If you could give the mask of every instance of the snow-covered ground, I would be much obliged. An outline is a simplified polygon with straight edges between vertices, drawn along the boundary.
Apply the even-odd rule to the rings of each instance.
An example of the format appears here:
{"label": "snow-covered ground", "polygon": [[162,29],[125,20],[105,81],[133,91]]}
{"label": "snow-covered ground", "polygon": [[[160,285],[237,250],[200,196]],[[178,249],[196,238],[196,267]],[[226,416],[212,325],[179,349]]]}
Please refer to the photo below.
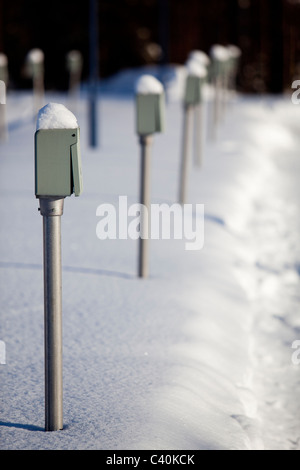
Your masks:
{"label": "snow-covered ground", "polygon": [[[189,203],[205,205],[205,244],[201,251],[185,251],[185,240],[150,240],[150,278],[137,278],[138,242],[133,240],[99,240],[96,235],[96,208],[103,203],[118,205],[118,196],[127,195],[129,204],[139,202],[140,149],[135,130],[135,109],[132,94],[122,95],[118,87],[125,89],[132,85],[132,74],[124,74],[102,93],[99,105],[99,148],[91,149],[88,143],[87,103],[84,96],[74,112],[80,125],[84,191],[80,198],[66,198],[62,226],[64,382],[64,431],[49,433],[44,432],[43,272],[42,261],[42,221],[34,194],[34,135],[36,122],[31,117],[32,99],[29,93],[15,92],[8,95],[9,141],[0,145],[0,277],[0,339],[6,346],[5,364],[0,364],[1,390],[0,449],[240,449],[300,449],[300,365],[292,362],[293,342],[300,339],[300,307],[299,107],[292,104],[290,97],[258,97],[238,96],[229,104],[216,141],[206,140],[204,167],[190,166]],[[178,194],[182,124],[182,105],[177,93],[183,79],[172,82],[166,112],[166,133],[155,135],[152,156],[152,202],[171,204],[177,202]],[[68,104],[67,95],[47,94],[45,102]],[[211,123],[210,105],[207,126]]]}

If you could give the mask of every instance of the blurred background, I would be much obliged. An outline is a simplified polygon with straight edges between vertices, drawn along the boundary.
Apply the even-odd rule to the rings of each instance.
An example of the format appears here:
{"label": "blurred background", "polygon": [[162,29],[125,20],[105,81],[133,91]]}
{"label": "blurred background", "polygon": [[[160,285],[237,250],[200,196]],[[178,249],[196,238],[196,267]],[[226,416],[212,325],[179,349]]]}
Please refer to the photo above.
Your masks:
{"label": "blurred background", "polygon": [[[300,0],[98,0],[98,12],[97,17],[99,44],[99,78],[107,78],[124,69],[149,64],[184,64],[190,51],[198,49],[208,53],[211,46],[216,43],[224,45],[235,44],[242,50],[242,59],[238,79],[238,87],[240,91],[250,93],[281,93],[290,88],[293,80],[300,77]],[[26,55],[31,48],[41,48],[45,55],[45,88],[62,90],[68,88],[68,74],[65,63],[66,54],[73,49],[80,50],[84,58],[83,73],[83,81],[89,77],[89,0],[52,0],[48,3],[37,0],[0,0],[0,52],[7,54],[9,70],[9,88],[21,89],[33,86],[31,81],[24,72],[24,64]]]}

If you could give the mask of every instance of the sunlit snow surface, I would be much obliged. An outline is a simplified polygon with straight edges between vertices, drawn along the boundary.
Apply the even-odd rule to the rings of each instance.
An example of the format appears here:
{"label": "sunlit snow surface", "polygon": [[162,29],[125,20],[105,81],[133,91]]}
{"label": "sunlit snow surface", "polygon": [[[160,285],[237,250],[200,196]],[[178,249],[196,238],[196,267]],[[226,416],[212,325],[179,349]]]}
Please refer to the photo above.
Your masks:
{"label": "sunlit snow surface", "polygon": [[[127,195],[129,205],[139,201],[140,147],[135,131],[134,97],[102,94],[99,106],[99,148],[91,149],[88,143],[88,105],[84,95],[74,111],[81,131],[84,192],[80,198],[66,198],[62,221],[63,316],[64,346],[64,431],[44,433],[43,307],[42,220],[34,194],[34,136],[36,120],[32,118],[32,99],[29,93],[12,92],[8,95],[9,141],[0,145],[0,316],[0,340],[5,343],[6,361],[0,365],[1,387],[0,448],[9,449],[300,449],[300,366],[292,363],[292,343],[300,338],[300,211],[299,206],[300,134],[299,107],[292,104],[290,97],[234,97],[219,127],[217,141],[206,141],[204,162],[201,170],[191,163],[189,181],[189,203],[205,205],[205,246],[200,252],[185,252],[183,240],[152,240],[150,244],[150,279],[137,279],[138,242],[131,240],[99,240],[96,236],[96,208],[103,203],[118,204],[119,195]],[[152,202],[174,204],[178,197],[183,108],[177,94],[179,81],[173,83],[167,99],[167,132],[155,135],[152,156]],[[48,94],[45,101],[69,105],[67,95]],[[211,124],[210,95],[208,91],[207,130]]]}

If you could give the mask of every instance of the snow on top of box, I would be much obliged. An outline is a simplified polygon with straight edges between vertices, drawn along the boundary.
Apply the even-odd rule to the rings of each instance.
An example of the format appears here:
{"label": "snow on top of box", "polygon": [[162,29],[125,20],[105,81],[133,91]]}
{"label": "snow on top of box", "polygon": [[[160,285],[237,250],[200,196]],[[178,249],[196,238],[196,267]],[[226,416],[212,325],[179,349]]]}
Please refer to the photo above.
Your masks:
{"label": "snow on top of box", "polygon": [[207,71],[206,67],[202,64],[195,60],[189,60],[186,65],[187,69],[188,75],[194,76],[200,78],[205,78],[207,75]]}
{"label": "snow on top of box", "polygon": [[234,45],[229,45],[227,48],[229,52],[231,57],[234,58],[239,58],[241,55],[241,49],[238,47]]}
{"label": "snow on top of box", "polygon": [[76,62],[81,63],[82,61],[82,55],[80,51],[76,50],[72,50],[68,52],[66,58],[67,56],[67,60],[71,62]]}
{"label": "snow on top of box", "polygon": [[136,84],[136,93],[141,94],[161,94],[163,91],[163,87],[162,83],[153,76],[151,75],[142,75],[138,80]]}
{"label": "snow on top of box", "polygon": [[230,55],[228,49],[221,45],[215,45],[211,47],[210,53],[211,57],[216,60],[221,61],[226,61],[229,59]]}
{"label": "snow on top of box", "polygon": [[39,63],[43,62],[44,58],[44,54],[42,50],[37,48],[30,50],[27,55],[27,60],[33,63]]}
{"label": "snow on top of box", "polygon": [[194,60],[197,62],[198,62],[203,65],[208,66],[210,62],[210,60],[208,56],[205,52],[198,50],[193,50],[195,51],[191,51],[188,57],[188,60]]}
{"label": "snow on top of box", "polygon": [[44,129],[73,129],[78,127],[77,119],[72,112],[67,109],[64,105],[56,103],[48,103],[47,105],[40,109],[37,119],[37,130]]}
{"label": "snow on top of box", "polygon": [[8,62],[7,56],[3,53],[0,53],[0,66],[6,66]]}

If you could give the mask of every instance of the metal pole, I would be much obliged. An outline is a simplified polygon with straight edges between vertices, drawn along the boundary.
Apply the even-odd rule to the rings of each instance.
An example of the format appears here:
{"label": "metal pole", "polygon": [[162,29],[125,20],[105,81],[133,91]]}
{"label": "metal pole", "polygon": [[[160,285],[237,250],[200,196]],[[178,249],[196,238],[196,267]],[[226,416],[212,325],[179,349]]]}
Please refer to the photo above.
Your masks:
{"label": "metal pole", "polygon": [[187,185],[188,176],[189,160],[189,147],[191,126],[192,110],[192,105],[185,105],[184,114],[183,134],[182,153],[180,180],[179,203],[183,205],[186,201]]}
{"label": "metal pole", "polygon": [[6,84],[4,80],[0,80],[0,142],[2,141],[6,141],[8,137],[7,117],[6,116]]}
{"label": "metal pole", "polygon": [[220,121],[221,113],[222,88],[222,79],[219,75],[215,78],[214,89],[215,94],[214,99],[214,113],[213,117],[212,136],[214,140],[217,136],[217,132]]}
{"label": "metal pole", "polygon": [[227,109],[228,95],[228,75],[226,70],[225,70],[222,75],[221,86],[221,92],[222,90],[221,99],[221,118],[224,119],[226,114]]}
{"label": "metal pole", "polygon": [[159,35],[160,45],[162,49],[162,54],[160,60],[161,65],[167,65],[169,61],[169,14],[170,16],[169,8],[170,10],[169,4],[169,0],[159,0]]}
{"label": "metal pole", "polygon": [[141,177],[140,200],[141,204],[147,208],[146,214],[143,210],[141,213],[141,222],[139,254],[139,277],[145,278],[148,277],[149,269],[149,256],[148,252],[150,224],[149,223],[150,201],[151,172],[151,147],[153,139],[153,135],[140,135],[141,153]]}
{"label": "metal pole", "polygon": [[97,129],[98,125],[97,118],[97,88],[99,75],[98,72],[99,63],[98,54],[99,50],[98,45],[98,0],[90,0],[89,5],[89,48],[90,56],[89,54],[90,68],[90,95],[89,99],[90,139],[90,144],[93,148],[97,146]]}
{"label": "metal pole", "polygon": [[8,130],[7,126],[6,109],[6,104],[4,104],[0,103],[0,142],[5,141],[8,139]]}
{"label": "metal pole", "polygon": [[195,160],[197,167],[201,167],[203,162],[204,144],[204,104],[202,100],[196,107],[195,112],[196,120],[195,118],[196,123],[195,130]]}
{"label": "metal pole", "polygon": [[62,286],[61,263],[61,216],[63,212],[64,199],[60,197],[56,198],[48,197],[50,198],[40,198],[40,212],[43,217],[43,237],[44,259],[44,321],[45,343],[45,427],[46,431],[56,431],[63,428],[63,394],[62,359]]}
{"label": "metal pole", "polygon": [[33,82],[33,90],[34,112],[35,117],[42,106],[44,97],[44,76],[43,65],[41,64],[39,69],[34,71]]}

